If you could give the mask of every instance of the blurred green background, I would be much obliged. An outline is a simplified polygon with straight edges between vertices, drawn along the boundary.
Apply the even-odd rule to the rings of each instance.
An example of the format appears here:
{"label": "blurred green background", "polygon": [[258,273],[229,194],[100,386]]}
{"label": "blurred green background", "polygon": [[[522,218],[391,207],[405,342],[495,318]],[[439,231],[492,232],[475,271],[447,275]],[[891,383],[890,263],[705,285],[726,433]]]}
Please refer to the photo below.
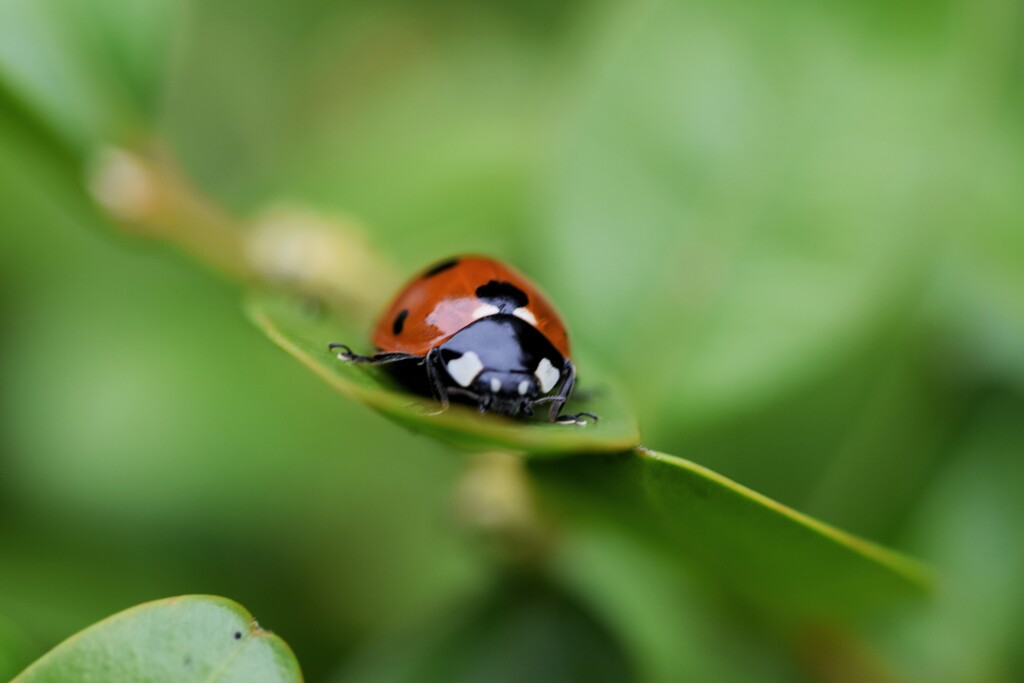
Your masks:
{"label": "blurred green background", "polygon": [[[1017,0],[926,2],[538,2],[255,0],[0,0],[0,680],[71,633],[121,608],[170,594],[215,592],[239,601],[294,648],[310,681],[481,680],[694,680],[864,680],[865,669],[898,680],[972,683],[1022,680],[1024,665],[1024,9]],[[404,273],[452,253],[482,250],[526,270],[558,302],[576,338],[620,377],[637,408],[646,445],[697,461],[795,508],[932,562],[944,576],[935,601],[829,635],[802,640],[679,571],[638,540],[599,526],[566,530],[557,581],[506,578],[494,557],[456,523],[451,496],[466,459],[347,401],[268,342],[243,319],[237,289],[170,250],[116,233],[83,191],[88,159],[106,145],[161,139],[204,193],[242,217],[284,200],[355,220]]]}

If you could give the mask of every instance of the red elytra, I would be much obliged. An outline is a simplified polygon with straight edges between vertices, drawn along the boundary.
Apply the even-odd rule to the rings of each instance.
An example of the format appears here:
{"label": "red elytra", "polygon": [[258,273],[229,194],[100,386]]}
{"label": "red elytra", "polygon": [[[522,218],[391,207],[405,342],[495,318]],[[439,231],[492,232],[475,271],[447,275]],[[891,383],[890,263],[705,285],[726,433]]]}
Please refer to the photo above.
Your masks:
{"label": "red elytra", "polygon": [[508,283],[523,293],[528,300],[524,307],[532,318],[531,322],[567,359],[571,356],[566,328],[554,307],[535,285],[519,272],[492,258],[474,255],[467,255],[445,260],[422,272],[407,283],[380,317],[374,329],[372,340],[378,351],[399,352],[421,355],[438,346],[478,318],[483,301],[476,291],[491,282]]}

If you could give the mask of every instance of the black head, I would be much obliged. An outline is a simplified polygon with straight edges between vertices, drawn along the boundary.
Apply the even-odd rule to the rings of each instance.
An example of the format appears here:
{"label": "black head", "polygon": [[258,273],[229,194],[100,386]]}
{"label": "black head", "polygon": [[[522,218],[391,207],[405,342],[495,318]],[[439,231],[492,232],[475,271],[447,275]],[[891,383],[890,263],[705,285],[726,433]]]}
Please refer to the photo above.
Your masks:
{"label": "black head", "polygon": [[475,403],[483,410],[512,416],[532,414],[533,403],[539,398],[552,392],[562,381],[566,368],[566,360],[543,334],[527,322],[516,316],[502,313],[479,319],[444,342],[439,349],[446,384],[452,397]]}

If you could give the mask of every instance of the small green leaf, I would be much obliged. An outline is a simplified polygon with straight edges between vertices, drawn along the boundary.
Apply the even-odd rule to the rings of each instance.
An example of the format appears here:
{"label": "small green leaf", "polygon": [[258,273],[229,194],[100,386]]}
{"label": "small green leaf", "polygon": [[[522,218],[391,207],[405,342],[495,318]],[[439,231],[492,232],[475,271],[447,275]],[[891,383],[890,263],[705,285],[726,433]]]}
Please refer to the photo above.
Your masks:
{"label": "small green leaf", "polygon": [[293,298],[280,295],[265,295],[252,298],[249,305],[250,317],[272,340],[293,355],[341,392],[364,403],[412,430],[433,436],[461,448],[472,451],[501,450],[536,456],[554,456],[575,453],[620,452],[637,445],[639,437],[634,418],[621,400],[621,393],[603,378],[597,377],[588,359],[578,362],[583,393],[594,393],[584,401],[571,401],[565,412],[586,410],[600,415],[599,423],[582,426],[552,424],[540,421],[521,422],[491,415],[480,415],[474,410],[456,404],[441,414],[427,414],[437,408],[435,403],[397,388],[384,369],[342,362],[328,347],[329,342],[345,342],[358,349],[368,345],[359,344],[366,336],[335,316],[312,308]]}
{"label": "small green leaf", "polygon": [[929,571],[915,561],[806,516],[688,460],[639,448],[633,452],[600,458],[578,458],[531,465],[546,504],[566,516],[585,515],[627,525],[670,548],[690,567],[745,599],[771,609],[771,613],[803,619],[845,619],[859,617],[897,602],[925,595],[930,585]]}
{"label": "small green leaf", "polygon": [[209,596],[184,596],[144,604],[119,613],[69,638],[36,662],[11,683],[67,683],[71,681],[144,681],[151,683],[295,683],[302,680],[298,664],[284,641],[259,627],[250,614],[237,604],[224,598]]}

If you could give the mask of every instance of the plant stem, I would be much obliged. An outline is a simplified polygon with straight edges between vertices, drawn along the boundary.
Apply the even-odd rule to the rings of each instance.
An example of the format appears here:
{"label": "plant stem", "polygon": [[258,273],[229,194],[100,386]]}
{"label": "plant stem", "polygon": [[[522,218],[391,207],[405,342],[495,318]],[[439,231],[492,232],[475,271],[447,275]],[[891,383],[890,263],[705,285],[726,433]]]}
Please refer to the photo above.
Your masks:
{"label": "plant stem", "polygon": [[463,474],[455,494],[455,506],[458,519],[470,532],[487,540],[501,561],[514,567],[535,568],[547,558],[556,541],[555,534],[549,522],[540,514],[523,459],[515,455],[499,452],[488,452],[475,456]]}
{"label": "plant stem", "polygon": [[256,275],[245,257],[245,237],[239,223],[202,196],[186,181],[166,155],[158,152],[146,154],[119,149],[108,149],[101,153],[90,174],[89,183],[93,196],[126,232],[171,243],[206,266],[235,280],[244,282],[254,280]]}
{"label": "plant stem", "polygon": [[88,177],[91,194],[125,232],[169,243],[212,270],[244,285],[283,288],[319,300],[329,306],[359,317],[367,317],[383,303],[383,298],[394,288],[393,268],[377,252],[369,247],[363,233],[351,222],[325,217],[303,207],[276,207],[261,214],[251,224],[237,219],[200,192],[186,177],[166,152],[114,149],[101,152]]}

